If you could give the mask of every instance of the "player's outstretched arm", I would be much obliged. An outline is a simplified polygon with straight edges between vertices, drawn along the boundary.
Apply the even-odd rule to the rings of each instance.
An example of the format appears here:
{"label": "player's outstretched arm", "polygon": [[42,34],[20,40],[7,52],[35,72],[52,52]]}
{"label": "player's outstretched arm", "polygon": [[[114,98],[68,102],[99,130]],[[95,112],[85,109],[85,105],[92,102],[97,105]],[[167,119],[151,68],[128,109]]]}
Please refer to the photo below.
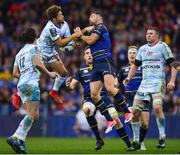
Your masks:
{"label": "player's outstretched arm", "polygon": [[125,78],[125,80],[123,82],[124,85],[127,85],[132,78],[135,74],[138,68],[138,65],[137,67],[134,63],[132,66],[131,64],[131,68],[128,74],[127,78]]}
{"label": "player's outstretched arm", "polygon": [[75,88],[78,83],[79,82],[75,79],[71,79],[71,77],[70,77],[66,79],[66,87],[72,90],[75,89]]}
{"label": "player's outstretched arm", "polygon": [[41,72],[46,74],[50,77],[54,79],[55,78],[57,77],[57,73],[55,72],[49,72],[44,65],[42,61],[40,56],[39,55],[35,55],[34,57],[33,55],[32,61],[36,68]]}
{"label": "player's outstretched arm", "polygon": [[82,37],[82,33],[80,29],[81,28],[77,28],[74,30],[76,30],[73,34],[66,38],[63,38],[63,40],[60,36],[55,42],[55,43],[57,46],[64,47],[65,46],[70,42],[75,39],[80,37],[81,35]]}
{"label": "player's outstretched arm", "polygon": [[90,32],[96,27],[94,26],[88,26],[86,27],[83,29],[82,30],[83,35],[85,32]]}

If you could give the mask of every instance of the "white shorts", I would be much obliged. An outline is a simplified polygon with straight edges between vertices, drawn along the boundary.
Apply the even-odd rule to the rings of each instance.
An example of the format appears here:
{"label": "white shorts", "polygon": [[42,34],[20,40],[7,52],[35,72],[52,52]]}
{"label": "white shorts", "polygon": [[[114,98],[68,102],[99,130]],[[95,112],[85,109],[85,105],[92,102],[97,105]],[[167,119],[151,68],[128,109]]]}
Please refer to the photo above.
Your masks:
{"label": "white shorts", "polygon": [[44,52],[42,52],[42,59],[44,63],[52,63],[60,60],[60,57],[57,51],[54,50],[54,51],[50,53]]}
{"label": "white shorts", "polygon": [[18,94],[20,97],[23,103],[27,102],[25,101],[30,101],[39,102],[40,100],[40,90],[38,85],[25,84],[21,84],[23,85],[18,86]]}
{"label": "white shorts", "polygon": [[153,97],[157,96],[161,96],[159,97],[164,98],[164,94],[160,93],[147,93],[137,92],[135,96],[135,99],[145,101],[149,101],[150,104],[152,102],[150,101],[154,98]]}

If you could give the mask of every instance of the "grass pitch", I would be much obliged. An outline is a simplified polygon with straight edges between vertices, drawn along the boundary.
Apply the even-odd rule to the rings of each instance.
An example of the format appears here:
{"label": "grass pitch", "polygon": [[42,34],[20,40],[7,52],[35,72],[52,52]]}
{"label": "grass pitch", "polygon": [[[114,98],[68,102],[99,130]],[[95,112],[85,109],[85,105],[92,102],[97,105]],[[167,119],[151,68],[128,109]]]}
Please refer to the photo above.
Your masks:
{"label": "grass pitch", "polygon": [[[105,145],[104,146],[101,150],[97,151],[94,150],[95,144],[96,143],[95,139],[83,138],[41,138],[37,137],[39,138],[27,138],[26,142],[27,144],[28,152],[32,154],[128,154],[175,154],[180,151],[180,139],[167,139],[166,142],[166,148],[162,149],[158,149],[156,148],[157,140],[155,139],[146,139],[145,142],[147,149],[146,151],[140,151],[126,152],[125,149],[126,147],[122,140],[117,138],[113,139],[108,138],[104,138]],[[6,138],[4,138],[0,137],[0,154],[10,154],[14,153],[14,152],[6,142]]]}

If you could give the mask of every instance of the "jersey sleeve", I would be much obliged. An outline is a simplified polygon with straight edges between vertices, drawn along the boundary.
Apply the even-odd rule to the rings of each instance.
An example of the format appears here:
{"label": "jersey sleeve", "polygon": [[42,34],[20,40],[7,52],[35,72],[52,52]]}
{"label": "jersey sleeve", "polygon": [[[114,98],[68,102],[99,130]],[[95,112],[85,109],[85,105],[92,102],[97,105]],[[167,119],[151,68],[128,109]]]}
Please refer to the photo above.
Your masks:
{"label": "jersey sleeve", "polygon": [[142,51],[142,47],[141,46],[138,50],[137,57],[136,55],[135,63],[133,63],[137,66],[141,66],[142,64],[142,56],[141,55]]}
{"label": "jersey sleeve", "polygon": [[97,26],[96,26],[92,32],[93,33],[95,33],[100,36],[106,31],[105,27],[103,25],[99,25]]}
{"label": "jersey sleeve", "polygon": [[64,36],[65,38],[70,36],[71,35],[69,26],[66,22],[65,24],[65,29]]}
{"label": "jersey sleeve", "polygon": [[36,46],[30,50],[30,52],[32,57],[37,55],[40,56],[41,56],[41,53],[38,47]]}
{"label": "jersey sleeve", "polygon": [[120,83],[125,79],[124,73],[123,75],[123,70],[125,69],[121,69],[118,74],[117,76],[119,84]]}
{"label": "jersey sleeve", "polygon": [[167,62],[168,60],[169,59],[174,59],[174,57],[171,50],[167,44],[165,43],[163,43],[163,48],[162,52],[164,57],[166,60]]}
{"label": "jersey sleeve", "polygon": [[52,27],[49,29],[50,37],[53,41],[57,40],[60,36],[57,31],[55,27]]}
{"label": "jersey sleeve", "polygon": [[73,78],[77,80],[78,81],[80,81],[81,77],[81,74],[79,69],[75,74]]}

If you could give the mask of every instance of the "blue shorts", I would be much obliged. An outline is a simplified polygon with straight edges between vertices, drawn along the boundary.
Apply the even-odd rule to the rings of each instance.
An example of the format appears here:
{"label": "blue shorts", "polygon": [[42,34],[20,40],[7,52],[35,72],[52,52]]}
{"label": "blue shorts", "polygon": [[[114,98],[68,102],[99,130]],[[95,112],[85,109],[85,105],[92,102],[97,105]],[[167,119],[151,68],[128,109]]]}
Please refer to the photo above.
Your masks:
{"label": "blue shorts", "polygon": [[97,61],[93,63],[93,67],[91,75],[91,82],[96,81],[103,81],[103,76],[107,74],[110,74],[114,76],[115,78],[116,74],[116,73],[112,60],[111,60],[107,58],[100,60],[97,62]]}
{"label": "blue shorts", "polygon": [[23,84],[19,86],[18,87],[18,93],[20,96],[23,103],[27,101],[40,101],[40,90],[38,85]]}

